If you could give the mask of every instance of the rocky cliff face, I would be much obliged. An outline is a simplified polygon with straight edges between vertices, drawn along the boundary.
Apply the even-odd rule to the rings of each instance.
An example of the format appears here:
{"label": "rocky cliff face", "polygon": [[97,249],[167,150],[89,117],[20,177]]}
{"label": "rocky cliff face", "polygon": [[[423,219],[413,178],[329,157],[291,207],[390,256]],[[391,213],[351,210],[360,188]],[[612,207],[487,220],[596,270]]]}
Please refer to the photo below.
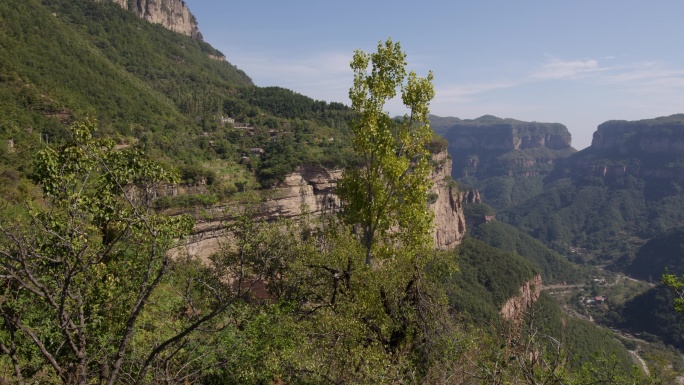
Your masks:
{"label": "rocky cliff face", "polygon": [[684,113],[655,119],[635,121],[609,121],[600,125],[593,136],[592,145],[588,148],[570,157],[559,165],[582,175],[605,177],[616,177],[628,175],[652,179],[668,179],[684,182]]}
{"label": "rocky cliff face", "polygon": [[490,115],[471,120],[463,120],[456,118],[447,118],[431,117],[431,124],[437,133],[449,141],[449,151],[454,157],[454,178],[475,177],[479,179],[500,176],[520,176],[527,177],[551,173],[555,159],[567,156],[575,151],[571,146],[571,136],[566,127],[558,123],[523,122],[512,119],[501,119]]}
{"label": "rocky cliff face", "polygon": [[521,286],[518,295],[508,300],[502,307],[500,314],[503,319],[515,323],[521,322],[525,313],[530,310],[539,297],[542,289],[542,279],[540,275],[535,275],[532,279]]}
{"label": "rocky cliff face", "polygon": [[447,152],[441,152],[433,157],[436,166],[432,173],[431,178],[433,183],[432,192],[437,194],[437,200],[429,206],[434,211],[434,225],[433,236],[435,247],[441,249],[452,249],[459,244],[465,234],[466,228],[461,195],[453,184],[448,181],[446,177],[451,175],[452,171],[452,161],[449,157]]}
{"label": "rocky cliff face", "polygon": [[477,190],[469,190],[461,193],[461,199],[462,203],[467,204],[477,204],[482,203],[481,193]]}
{"label": "rocky cliff face", "polygon": [[[342,175],[342,170],[327,170],[321,167],[305,166],[290,175],[276,188],[271,191],[271,198],[262,203],[258,209],[259,216],[266,219],[295,218],[306,212],[312,215],[332,214],[339,210],[340,202],[334,191],[338,181]],[[434,221],[435,225],[433,236],[435,247],[441,249],[452,249],[460,243],[465,233],[465,226],[460,193],[444,178],[451,173],[451,160],[446,152],[434,155],[433,160],[436,166],[431,175],[433,183],[432,191],[438,198],[429,206],[435,213]],[[189,256],[206,257],[218,250],[225,235],[221,215],[226,207],[216,207],[209,214],[216,219],[197,222],[194,234],[186,246],[186,251]]]}
{"label": "rocky cliff face", "polygon": [[684,154],[684,113],[667,117],[636,121],[609,121],[600,125],[594,134],[591,147],[595,150],[623,154],[656,154],[679,155]]}
{"label": "rocky cliff face", "polygon": [[202,40],[202,36],[198,28],[197,22],[194,16],[190,13],[189,9],[183,0],[137,0],[133,1],[127,0],[95,0],[98,1],[111,1],[136,14],[137,16],[155,24],[159,24],[170,30],[192,37],[198,40]]}

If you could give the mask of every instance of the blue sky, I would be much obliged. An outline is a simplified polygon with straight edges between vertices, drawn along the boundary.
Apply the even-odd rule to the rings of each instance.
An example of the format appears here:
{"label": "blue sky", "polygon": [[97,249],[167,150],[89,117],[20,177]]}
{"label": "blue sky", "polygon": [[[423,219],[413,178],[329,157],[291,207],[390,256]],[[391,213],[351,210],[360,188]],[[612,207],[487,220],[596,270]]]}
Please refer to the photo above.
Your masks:
{"label": "blue sky", "polygon": [[[186,0],[206,40],[225,54],[228,61],[242,69],[260,86],[281,86],[320,100],[348,103],[347,93],[353,78],[348,65],[355,49],[374,51],[378,42],[389,37],[400,42],[407,55],[408,67],[421,75],[434,71],[436,96],[430,107],[433,114],[471,119],[486,114],[529,121],[564,123],[573,135],[573,147],[581,149],[589,145],[598,124],[613,119],[636,120],[684,112],[684,1],[577,0],[505,1],[361,1],[292,0],[288,2],[255,0],[236,2],[208,0]],[[391,114],[403,114],[400,104],[394,102],[387,106]]]}

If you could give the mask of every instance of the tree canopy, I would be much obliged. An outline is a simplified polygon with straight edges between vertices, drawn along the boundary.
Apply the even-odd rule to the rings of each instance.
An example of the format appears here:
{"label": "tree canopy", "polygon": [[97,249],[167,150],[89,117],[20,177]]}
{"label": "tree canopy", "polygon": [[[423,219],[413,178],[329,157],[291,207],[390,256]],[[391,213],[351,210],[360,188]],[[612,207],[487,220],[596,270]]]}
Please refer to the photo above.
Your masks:
{"label": "tree canopy", "polygon": [[[429,125],[429,103],[434,96],[431,73],[425,78],[419,77],[412,71],[406,76],[406,56],[399,44],[389,39],[385,43],[379,42],[377,52],[372,54],[357,50],[350,65],[354,73],[354,83],[349,93],[353,110],[358,114],[352,125],[354,137],[353,147],[361,159],[359,167],[348,168],[339,184],[338,192],[344,203],[344,217],[348,223],[356,226],[366,250],[366,265],[370,264],[373,255],[379,252],[378,248],[389,245],[422,246],[429,244],[429,234],[432,225],[431,216],[427,210],[426,197],[430,184],[428,179],[430,170],[428,145],[432,137],[432,131]],[[401,98],[408,111],[401,120],[393,120],[385,109],[385,105],[397,95],[397,89],[401,89]],[[391,229],[391,242],[380,243],[377,238],[386,236]]]}

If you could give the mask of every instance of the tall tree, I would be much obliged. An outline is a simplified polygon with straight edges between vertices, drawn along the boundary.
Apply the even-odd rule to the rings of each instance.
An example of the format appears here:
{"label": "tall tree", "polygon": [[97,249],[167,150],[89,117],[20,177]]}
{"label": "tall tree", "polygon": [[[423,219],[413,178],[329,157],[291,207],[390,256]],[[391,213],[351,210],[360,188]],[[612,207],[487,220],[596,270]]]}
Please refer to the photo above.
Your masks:
{"label": "tall tree", "polygon": [[43,382],[72,384],[103,383],[139,383],[156,381],[147,374],[151,366],[169,349],[177,356],[187,335],[223,311],[238,297],[226,283],[224,272],[199,272],[201,265],[172,258],[169,249],[191,231],[194,221],[188,216],[167,217],[150,210],[150,204],[160,186],[180,180],[177,173],[166,170],[134,149],[117,149],[112,140],[93,138],[94,124],[83,121],[70,127],[71,141],[60,148],[49,147],[37,154],[34,176],[42,191],[42,198],[24,204],[4,205],[5,214],[12,209],[15,215],[9,219],[4,215],[0,225],[0,366],[13,367],[17,381],[30,377]]}
{"label": "tall tree", "polygon": [[[385,42],[379,42],[377,53],[369,54],[357,49],[351,63],[354,74],[354,83],[349,92],[353,110],[358,114],[353,123],[354,148],[361,158],[360,167],[349,167],[339,185],[338,192],[344,203],[344,217],[348,223],[355,226],[366,251],[366,265],[370,265],[379,247],[397,246],[423,246],[429,243],[432,218],[427,209],[426,195],[430,187],[429,176],[430,171],[429,152],[426,148],[433,134],[429,124],[429,104],[434,95],[431,71],[425,79],[410,71],[407,78],[405,55],[399,44],[389,39]],[[395,97],[399,88],[407,112],[402,119],[393,120],[385,109],[386,103]],[[379,243],[378,238],[386,239]]]}

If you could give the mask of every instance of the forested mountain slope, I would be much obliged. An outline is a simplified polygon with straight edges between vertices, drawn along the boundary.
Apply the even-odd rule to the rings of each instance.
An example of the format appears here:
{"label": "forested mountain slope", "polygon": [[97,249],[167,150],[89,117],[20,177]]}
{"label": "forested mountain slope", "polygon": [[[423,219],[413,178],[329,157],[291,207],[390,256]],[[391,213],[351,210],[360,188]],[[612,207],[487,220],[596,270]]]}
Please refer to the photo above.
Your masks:
{"label": "forested mountain slope", "polygon": [[542,277],[545,284],[564,283],[572,283],[579,282],[585,279],[583,272],[578,267],[556,252],[547,248],[543,243],[507,224],[500,221],[492,221],[472,228],[472,236],[491,246],[504,250],[516,253],[523,257],[539,268]]}
{"label": "forested mountain slope", "polygon": [[[160,25],[147,22],[112,2],[96,2],[89,0],[11,0],[0,3],[0,138],[5,143],[12,139],[12,147],[0,146],[0,154],[6,167],[22,169],[26,157],[19,154],[31,151],[45,142],[60,142],[64,136],[63,126],[89,115],[99,121],[100,134],[114,137],[120,145],[141,147],[156,158],[175,164],[185,170],[186,181],[217,180],[210,175],[215,168],[230,169],[236,175],[243,175],[238,170],[253,170],[262,185],[269,186],[302,163],[342,165],[349,160],[347,122],[350,116],[348,108],[342,104],[317,101],[278,87],[260,88],[254,86],[246,74],[221,58],[223,54],[201,40],[173,32]],[[235,191],[236,187],[227,181],[226,191]],[[250,148],[260,148],[262,152],[250,152]]]}
{"label": "forested mountain slope", "polygon": [[647,239],[679,225],[684,219],[684,213],[681,209],[684,199],[680,174],[684,174],[684,147],[679,144],[684,133],[684,115],[674,115],[670,117],[634,122],[611,121],[601,125],[595,134],[592,146],[558,162],[552,175],[546,178],[545,192],[505,213],[499,217],[558,250],[567,253],[571,246],[588,249],[605,261],[613,261],[627,253]]}

